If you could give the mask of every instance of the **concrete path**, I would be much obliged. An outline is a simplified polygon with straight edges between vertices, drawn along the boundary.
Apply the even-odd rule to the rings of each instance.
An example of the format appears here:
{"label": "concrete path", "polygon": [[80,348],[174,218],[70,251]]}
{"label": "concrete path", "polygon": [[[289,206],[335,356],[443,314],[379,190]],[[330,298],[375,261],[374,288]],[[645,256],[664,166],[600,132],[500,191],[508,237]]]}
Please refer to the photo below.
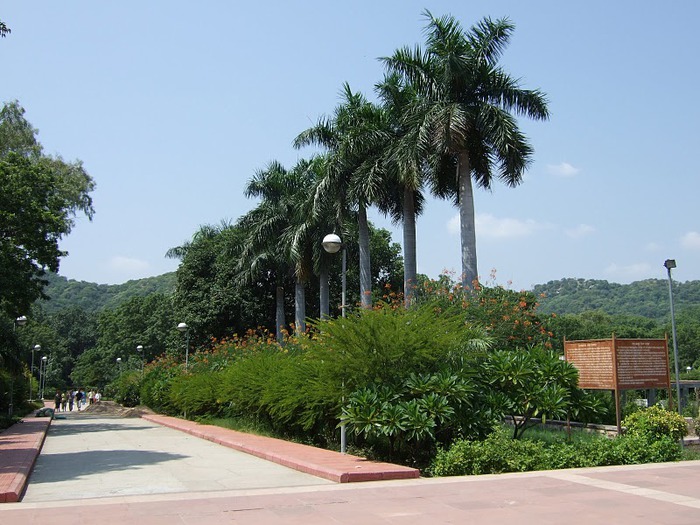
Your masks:
{"label": "concrete path", "polygon": [[236,451],[142,419],[93,417],[70,412],[65,419],[57,419],[53,421],[22,501],[28,503],[135,495],[322,485],[330,482]]}
{"label": "concrete path", "polygon": [[[53,525],[192,524],[202,525],[226,523],[263,525],[276,524],[429,524],[458,523],[491,524],[516,523],[520,525],[565,523],[571,525],[598,523],[625,524],[697,524],[700,520],[700,461],[484,476],[402,480],[336,484],[297,472],[285,473],[267,471],[268,466],[246,466],[229,458],[238,453],[194,437],[138,419],[70,419],[54,421],[23,502],[0,504],[0,524],[7,525],[49,524]],[[200,451],[200,446],[219,448],[212,456]]]}

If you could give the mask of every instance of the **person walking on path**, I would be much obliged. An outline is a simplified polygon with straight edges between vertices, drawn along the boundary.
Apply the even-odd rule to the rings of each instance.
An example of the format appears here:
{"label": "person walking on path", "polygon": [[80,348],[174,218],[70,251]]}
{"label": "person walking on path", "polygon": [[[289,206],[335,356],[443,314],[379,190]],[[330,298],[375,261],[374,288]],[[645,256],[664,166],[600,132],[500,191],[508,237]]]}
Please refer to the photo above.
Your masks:
{"label": "person walking on path", "polygon": [[61,405],[61,398],[62,400],[61,392],[57,390],[55,396],[54,395],[55,408],[55,412],[56,412],[60,411]]}
{"label": "person walking on path", "polygon": [[61,397],[61,411],[65,412],[67,409],[68,396],[67,392],[64,392]]}
{"label": "person walking on path", "polygon": [[75,393],[75,391],[71,388],[69,391],[68,406],[70,411],[72,412],[74,407]]}
{"label": "person walking on path", "polygon": [[77,409],[80,411],[84,398],[84,393],[82,389],[79,389],[76,394]]}

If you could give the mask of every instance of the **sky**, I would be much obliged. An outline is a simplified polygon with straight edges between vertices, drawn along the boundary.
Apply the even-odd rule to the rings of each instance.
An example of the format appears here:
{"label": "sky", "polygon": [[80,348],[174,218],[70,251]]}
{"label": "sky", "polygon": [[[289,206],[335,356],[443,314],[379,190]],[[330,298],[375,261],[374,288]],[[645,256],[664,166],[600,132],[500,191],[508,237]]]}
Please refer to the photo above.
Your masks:
{"label": "sky", "polygon": [[[70,279],[111,285],[177,270],[178,261],[165,258],[167,249],[184,244],[202,225],[234,221],[258,204],[242,194],[247,180],[276,159],[288,168],[314,151],[293,149],[293,138],[336,108],[344,81],[373,100],[373,86],[384,74],[378,58],[424,41],[425,8],[437,16],[452,14],[467,29],[485,16],[509,18],[516,28],[500,64],[527,89],[539,88],[547,94],[551,116],[546,122],[518,121],[536,151],[522,184],[512,189],[497,182],[491,191],[475,190],[477,249],[480,280],[518,290],[561,278],[603,279],[620,283],[667,276],[663,263],[670,258],[678,261],[672,277],[681,282],[700,279],[700,179],[693,152],[700,147],[700,106],[697,102],[700,3],[692,0],[666,2],[589,0],[585,2],[476,0],[460,2],[407,0],[334,2],[130,0],[99,2],[92,0],[14,0],[0,5],[0,18],[13,32],[0,41],[0,102],[19,100],[47,153],[82,162],[95,181],[93,222],[80,215],[72,232],[60,244],[67,253],[58,273]],[[434,278],[443,272],[461,272],[457,210],[451,202],[429,198],[417,227],[418,271]],[[400,228],[374,211],[369,218],[401,241]]]}

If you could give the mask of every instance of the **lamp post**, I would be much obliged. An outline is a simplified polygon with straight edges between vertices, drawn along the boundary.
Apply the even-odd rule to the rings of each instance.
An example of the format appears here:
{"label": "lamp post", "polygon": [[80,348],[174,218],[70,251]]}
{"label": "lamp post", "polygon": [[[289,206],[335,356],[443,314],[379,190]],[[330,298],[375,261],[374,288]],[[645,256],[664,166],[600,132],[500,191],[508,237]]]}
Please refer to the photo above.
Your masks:
{"label": "lamp post", "polygon": [[[347,262],[347,255],[341,239],[337,234],[333,233],[325,236],[322,241],[322,246],[326,252],[332,254],[336,253],[342,249],[342,255],[341,278],[342,285],[341,290],[341,317],[346,318],[346,284]],[[340,430],[341,434],[340,453],[346,454],[346,424],[341,422]],[[343,403],[344,401],[344,379],[342,383],[343,393]]]}
{"label": "lamp post", "polygon": [[44,393],[46,378],[47,365],[48,357],[46,356],[42,356],[40,364],[40,397],[43,401],[44,397]]}
{"label": "lamp post", "polygon": [[138,345],[136,348],[137,351],[141,353],[142,360],[141,375],[143,378],[144,370],[144,364],[145,356],[144,349],[143,345]]}
{"label": "lamp post", "polygon": [[[10,370],[10,380],[8,412],[9,417],[13,415],[13,405],[14,377],[14,373]],[[17,332],[16,331],[17,326],[24,326],[27,322],[27,317],[23,315],[15,319],[13,327],[13,331]]]}
{"label": "lamp post", "polygon": [[122,368],[121,370],[122,358],[117,356],[116,361],[118,368],[118,376],[122,375],[121,374]]}
{"label": "lamp post", "polygon": [[342,283],[341,298],[341,313],[342,317],[346,317],[346,285],[347,263],[347,256],[345,248],[340,237],[333,233],[325,236],[322,241],[322,246],[326,252],[332,254],[336,253],[342,249],[342,260],[341,279]]}
{"label": "lamp post", "polygon": [[30,380],[30,401],[33,401],[32,384],[34,377],[33,375],[34,371],[34,357],[35,351],[40,351],[42,347],[38,344],[37,344],[32,347],[31,352],[31,357]]}
{"label": "lamp post", "polygon": [[188,367],[189,343],[189,328],[187,324],[183,322],[182,322],[177,325],[177,329],[181,332],[186,334],[186,343],[185,347],[186,353],[185,370],[187,371]]}
{"label": "lamp post", "polygon": [[680,381],[678,359],[677,339],[676,330],[674,308],[672,286],[672,280],[671,269],[676,267],[676,260],[668,259],[664,262],[664,266],[667,270],[669,285],[669,291],[670,307],[672,327],[673,348],[674,352],[674,364],[676,379],[677,407],[678,413],[682,416],[680,388]]}

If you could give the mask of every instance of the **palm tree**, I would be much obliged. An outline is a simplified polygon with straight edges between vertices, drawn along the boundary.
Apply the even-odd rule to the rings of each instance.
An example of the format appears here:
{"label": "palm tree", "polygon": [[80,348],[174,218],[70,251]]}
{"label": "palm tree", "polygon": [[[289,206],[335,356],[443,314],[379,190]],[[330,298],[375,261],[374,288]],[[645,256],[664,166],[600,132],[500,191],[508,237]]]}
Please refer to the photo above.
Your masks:
{"label": "palm tree", "polygon": [[425,10],[427,20],[425,49],[405,47],[382,59],[390,71],[400,74],[421,97],[405,116],[406,123],[413,126],[420,151],[433,153],[428,162],[431,169],[431,189],[437,196],[454,198],[459,206],[462,272],[462,284],[466,288],[478,280],[472,178],[477,185],[487,189],[491,188],[494,176],[512,188],[522,182],[522,176],[534,151],[518,127],[513,113],[541,121],[548,118],[547,100],[541,91],[524,89],[497,64],[515,27],[506,19],[493,20],[485,18],[466,32],[453,16],[444,16],[438,19]]}
{"label": "palm tree", "polygon": [[288,224],[288,210],[285,200],[288,190],[288,172],[279,162],[273,161],[263,170],[258,170],[252,179],[247,183],[244,193],[248,198],[260,196],[261,200],[257,207],[250,211],[239,219],[239,224],[246,232],[247,241],[241,254],[238,267],[239,277],[243,282],[251,282],[259,272],[273,272],[276,280],[276,337],[279,342],[283,341],[283,329],[286,325],[284,305],[284,281],[290,270],[284,247],[279,240]]}
{"label": "palm tree", "polygon": [[346,218],[346,210],[351,207],[356,208],[359,232],[360,270],[360,293],[362,307],[371,307],[371,267],[369,243],[369,227],[367,217],[367,207],[382,201],[385,179],[381,166],[381,154],[389,137],[386,113],[378,106],[369,102],[361,93],[354,93],[346,83],[343,88],[343,101],[335,110],[332,118],[321,118],[316,125],[299,134],[293,143],[296,148],[312,144],[319,145],[327,149],[327,163],[324,177],[316,187],[316,201],[333,200],[336,204],[336,212],[340,225]]}
{"label": "palm tree", "polygon": [[384,80],[375,86],[377,92],[389,117],[391,124],[392,139],[388,142],[383,161],[388,180],[393,181],[389,188],[393,194],[388,196],[388,200],[381,208],[388,211],[395,223],[402,222],[403,226],[404,278],[404,303],[407,308],[412,302],[417,276],[416,235],[416,217],[421,213],[424,200],[422,189],[424,177],[424,161],[415,132],[416,127],[408,126],[406,117],[418,100],[416,91],[395,73],[384,76]]}

